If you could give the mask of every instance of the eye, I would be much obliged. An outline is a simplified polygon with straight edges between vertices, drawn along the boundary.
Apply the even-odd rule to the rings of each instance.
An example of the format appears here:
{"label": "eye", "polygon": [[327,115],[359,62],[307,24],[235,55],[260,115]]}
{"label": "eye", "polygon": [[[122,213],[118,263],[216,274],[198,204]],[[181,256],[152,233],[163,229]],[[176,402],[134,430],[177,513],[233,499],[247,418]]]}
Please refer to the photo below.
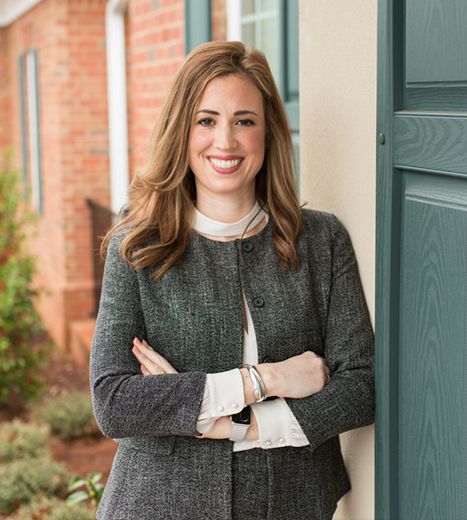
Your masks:
{"label": "eye", "polygon": [[241,126],[245,126],[247,127],[255,125],[255,122],[250,119],[242,119],[238,121],[237,121],[236,125],[237,124]]}
{"label": "eye", "polygon": [[211,118],[203,118],[196,123],[204,127],[209,127],[214,125],[215,123],[215,121]]}

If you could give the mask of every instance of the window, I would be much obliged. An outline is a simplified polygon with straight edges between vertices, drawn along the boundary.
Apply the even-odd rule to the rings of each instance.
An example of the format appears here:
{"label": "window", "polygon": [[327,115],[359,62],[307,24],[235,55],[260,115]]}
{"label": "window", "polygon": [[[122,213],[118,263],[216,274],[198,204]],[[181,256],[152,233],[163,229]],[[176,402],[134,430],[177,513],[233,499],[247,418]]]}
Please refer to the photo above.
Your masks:
{"label": "window", "polygon": [[280,76],[280,56],[281,32],[280,21],[279,0],[242,0],[237,2],[228,2],[235,7],[230,6],[230,10],[237,9],[241,11],[234,16],[235,23],[240,27],[231,26],[231,29],[234,33],[232,38],[229,33],[229,40],[237,39],[242,41],[248,46],[252,46],[263,51],[267,58],[277,84],[281,85]]}

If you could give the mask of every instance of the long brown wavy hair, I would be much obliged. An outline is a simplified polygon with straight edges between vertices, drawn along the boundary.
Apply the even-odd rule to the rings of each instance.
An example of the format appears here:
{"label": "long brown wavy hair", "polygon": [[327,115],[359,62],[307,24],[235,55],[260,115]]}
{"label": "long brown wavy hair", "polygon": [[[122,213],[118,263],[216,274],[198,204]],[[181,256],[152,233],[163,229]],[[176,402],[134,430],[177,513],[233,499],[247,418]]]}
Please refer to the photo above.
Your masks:
{"label": "long brown wavy hair", "polygon": [[136,174],[129,191],[129,201],[124,218],[108,232],[102,243],[101,252],[105,256],[111,234],[122,228],[128,228],[120,247],[120,255],[133,269],[138,270],[158,264],[153,278],[158,279],[180,259],[186,249],[192,230],[193,209],[196,196],[194,176],[189,166],[189,142],[199,101],[208,83],[216,77],[234,74],[245,75],[252,80],[263,96],[266,126],[265,155],[264,162],[256,177],[256,195],[260,204],[266,208],[275,225],[272,236],[281,266],[296,269],[299,263],[295,245],[301,226],[300,208],[293,173],[295,161],[291,135],[285,110],[266,59],[263,53],[254,49],[247,49],[241,42],[221,42],[217,41],[200,45],[187,56],[176,74],[150,137],[148,162],[141,172]]}

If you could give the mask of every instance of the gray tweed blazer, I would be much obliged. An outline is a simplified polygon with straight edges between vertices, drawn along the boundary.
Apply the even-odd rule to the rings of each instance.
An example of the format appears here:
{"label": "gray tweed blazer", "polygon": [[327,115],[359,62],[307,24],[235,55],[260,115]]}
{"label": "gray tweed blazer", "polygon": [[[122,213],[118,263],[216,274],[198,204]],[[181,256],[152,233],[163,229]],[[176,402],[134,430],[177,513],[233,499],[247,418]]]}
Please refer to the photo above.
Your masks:
{"label": "gray tweed blazer", "polygon": [[[259,234],[244,240],[253,246],[241,248],[240,241],[222,242],[210,240],[194,232],[183,259],[156,282],[151,280],[152,267],[135,273],[120,257],[118,251],[121,237],[115,236],[110,240],[99,313],[92,349],[90,374],[95,414],[102,433],[117,440],[120,445],[97,516],[100,520],[231,519],[232,491],[232,443],[227,440],[196,439],[196,424],[203,396],[206,374],[241,367],[243,352],[243,317],[241,287],[244,291],[256,332],[259,360],[277,362],[311,349],[325,358],[332,373],[331,382],[320,392],[305,399],[288,399],[288,404],[311,444],[304,448],[279,448],[268,451],[270,482],[269,519],[331,519],[338,500],[350,487],[340,451],[338,434],[374,422],[373,335],[349,235],[334,215],[303,209],[303,226],[296,244],[301,266],[295,271],[281,269],[271,236],[274,224],[271,220]],[[143,377],[131,349],[134,336],[145,340],[171,362],[179,374]]]}

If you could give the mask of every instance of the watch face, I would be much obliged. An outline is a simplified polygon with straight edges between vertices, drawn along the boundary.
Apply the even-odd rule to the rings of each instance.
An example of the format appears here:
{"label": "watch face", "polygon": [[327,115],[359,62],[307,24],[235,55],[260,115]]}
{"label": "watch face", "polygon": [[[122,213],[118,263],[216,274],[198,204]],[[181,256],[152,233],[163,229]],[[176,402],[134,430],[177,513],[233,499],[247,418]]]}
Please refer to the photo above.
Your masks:
{"label": "watch face", "polygon": [[250,425],[251,419],[251,410],[249,406],[247,406],[240,412],[232,416],[232,419],[234,423],[239,424]]}

